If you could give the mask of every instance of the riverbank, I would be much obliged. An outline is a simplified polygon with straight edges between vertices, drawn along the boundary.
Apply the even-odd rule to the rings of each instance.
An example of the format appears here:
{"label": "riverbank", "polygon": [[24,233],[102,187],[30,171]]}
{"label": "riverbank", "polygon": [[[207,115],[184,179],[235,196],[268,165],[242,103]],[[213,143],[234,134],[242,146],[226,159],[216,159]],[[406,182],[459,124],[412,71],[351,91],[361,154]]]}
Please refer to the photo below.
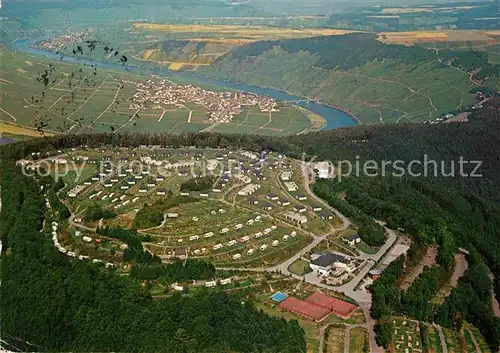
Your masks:
{"label": "riverbank", "polygon": [[31,40],[23,39],[14,41],[12,44],[13,49],[21,52],[53,59],[59,61],[78,63],[96,64],[103,68],[121,71],[125,71],[145,75],[158,75],[163,77],[175,79],[177,78],[190,81],[194,84],[200,83],[248,92],[271,97],[279,101],[293,103],[309,111],[314,114],[321,116],[326,122],[322,130],[332,130],[345,127],[354,126],[360,123],[359,119],[352,114],[346,109],[339,107],[336,108],[328,104],[316,102],[312,99],[300,97],[294,95],[280,90],[250,85],[228,81],[214,79],[200,73],[194,72],[171,71],[167,68],[155,67],[142,67],[135,65],[125,65],[98,60],[89,59],[84,57],[76,57],[65,55],[62,56],[51,51],[34,47],[42,39],[37,39]]}

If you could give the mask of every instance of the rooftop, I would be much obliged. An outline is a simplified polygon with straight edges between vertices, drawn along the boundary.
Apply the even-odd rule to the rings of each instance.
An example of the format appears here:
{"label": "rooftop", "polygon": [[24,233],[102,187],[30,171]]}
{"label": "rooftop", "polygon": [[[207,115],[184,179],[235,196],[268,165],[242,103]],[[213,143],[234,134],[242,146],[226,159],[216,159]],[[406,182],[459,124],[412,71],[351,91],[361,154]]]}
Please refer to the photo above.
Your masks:
{"label": "rooftop", "polygon": [[330,266],[334,263],[337,262],[348,263],[347,259],[343,256],[336,254],[328,252],[327,252],[320,257],[312,261],[311,260],[311,264],[321,267],[325,267],[325,268]]}

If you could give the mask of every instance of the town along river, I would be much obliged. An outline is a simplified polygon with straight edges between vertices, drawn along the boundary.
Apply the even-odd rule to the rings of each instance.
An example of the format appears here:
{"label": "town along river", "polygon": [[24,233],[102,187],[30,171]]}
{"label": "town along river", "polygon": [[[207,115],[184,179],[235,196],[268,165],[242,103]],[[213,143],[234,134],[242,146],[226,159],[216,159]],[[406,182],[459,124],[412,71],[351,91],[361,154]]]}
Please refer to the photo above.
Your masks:
{"label": "town along river", "polygon": [[205,84],[222,88],[238,90],[271,97],[278,101],[287,102],[292,102],[310,111],[315,114],[322,116],[327,122],[322,130],[329,130],[356,125],[357,123],[355,118],[340,110],[334,108],[328,105],[312,101],[306,98],[295,96],[279,90],[214,79],[208,77],[194,72],[186,72],[172,71],[165,68],[148,68],[131,65],[124,65],[120,64],[65,55],[63,56],[54,52],[32,47],[38,42],[46,38],[32,40],[17,40],[12,43],[13,49],[27,53],[42,56],[56,60],[61,60],[66,62],[85,63],[88,65],[97,65],[104,68],[132,72],[148,75],[151,74],[162,76],[169,78],[178,78],[193,84]]}

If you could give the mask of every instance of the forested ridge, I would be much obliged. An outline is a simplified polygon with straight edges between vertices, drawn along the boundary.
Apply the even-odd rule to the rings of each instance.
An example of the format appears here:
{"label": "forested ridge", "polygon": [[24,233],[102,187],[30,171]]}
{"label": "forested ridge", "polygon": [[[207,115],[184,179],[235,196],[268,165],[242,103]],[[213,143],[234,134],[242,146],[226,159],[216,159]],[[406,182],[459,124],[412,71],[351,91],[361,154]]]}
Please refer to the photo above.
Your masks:
{"label": "forested ridge", "polygon": [[[493,347],[499,343],[500,321],[493,316],[487,294],[491,282],[488,277],[489,270],[495,277],[495,292],[499,295],[500,261],[500,188],[499,172],[500,128],[497,101],[472,116],[469,123],[432,125],[404,124],[389,126],[366,126],[288,137],[276,137],[203,133],[189,133],[175,136],[136,134],[67,135],[19,142],[2,148],[2,221],[0,231],[5,246],[2,261],[2,331],[49,350],[116,351],[161,351],[168,346],[175,352],[205,351],[210,352],[242,351],[299,352],[305,349],[304,335],[297,323],[270,318],[254,310],[249,302],[244,305],[223,294],[208,294],[198,297],[175,296],[154,303],[133,278],[123,278],[83,262],[73,263],[54,249],[49,239],[40,233],[45,205],[36,182],[21,175],[11,162],[36,152],[51,151],[84,145],[99,147],[110,145],[129,147],[145,145],[216,147],[233,149],[272,150],[308,160],[314,156],[321,160],[403,160],[422,159],[424,154],[437,160],[453,161],[461,156],[473,160],[482,160],[482,178],[444,177],[347,177],[340,182],[329,180],[316,183],[313,191],[360,223],[364,240],[374,245],[381,244],[380,229],[372,219],[384,220],[390,228],[402,228],[418,245],[440,244],[437,269],[426,269],[405,294],[400,291],[396,283],[403,270],[402,261],[395,262],[373,286],[373,315],[378,319],[397,312],[458,329],[464,321],[469,321],[480,329]],[[434,306],[427,302],[453,267],[453,256],[459,246],[470,249],[469,270],[442,305]],[[137,264],[133,272],[136,278],[159,278],[167,282],[193,276],[206,279],[212,271],[209,266],[158,268],[154,265]],[[381,344],[388,331],[381,325],[378,329]],[[412,248],[418,254],[420,245]]]}
{"label": "forested ridge", "polygon": [[396,45],[387,45],[375,40],[376,34],[354,33],[340,36],[326,36],[307,38],[267,41],[261,41],[239,47],[218,59],[220,61],[226,60],[227,57],[244,60],[250,57],[256,57],[276,46],[280,46],[284,50],[290,53],[296,53],[302,51],[307,51],[311,53],[319,55],[321,59],[316,65],[322,68],[329,69],[339,68],[345,70],[351,69],[375,60],[392,59],[397,59],[409,64],[418,64],[419,61],[429,60],[435,57],[434,53],[419,47]]}
{"label": "forested ridge", "polygon": [[[244,60],[261,55],[275,47],[279,47],[289,53],[296,53],[304,51],[317,55],[320,59],[315,65],[320,68],[329,70],[334,69],[348,70],[375,61],[394,59],[401,63],[413,66],[426,61],[436,61],[436,55],[434,51],[416,46],[408,46],[397,44],[384,44],[376,39],[376,34],[362,33],[353,33],[340,36],[325,36],[293,39],[261,41],[237,47],[225,55],[217,59],[215,63],[233,59]],[[455,65],[469,71],[475,68],[483,68],[492,76],[499,76],[500,65],[489,64],[488,53],[469,51],[444,51],[439,54],[444,61],[453,61]]]}

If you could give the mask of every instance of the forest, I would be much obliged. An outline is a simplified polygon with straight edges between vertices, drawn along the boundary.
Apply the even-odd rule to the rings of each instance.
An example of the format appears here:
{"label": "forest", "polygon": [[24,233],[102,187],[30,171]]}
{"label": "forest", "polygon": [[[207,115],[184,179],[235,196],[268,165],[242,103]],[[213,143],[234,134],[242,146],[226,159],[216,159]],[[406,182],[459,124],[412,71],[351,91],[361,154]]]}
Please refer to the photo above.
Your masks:
{"label": "forest", "polygon": [[[302,51],[306,51],[318,55],[321,59],[317,64],[320,68],[327,69],[333,69],[338,68],[344,70],[348,70],[377,60],[390,59],[397,59],[407,64],[416,65],[421,61],[434,60],[435,54],[432,52],[419,47],[396,45],[386,45],[376,40],[375,34],[355,33],[341,36],[325,36],[309,38],[293,39],[270,41],[261,41],[239,47],[226,54],[228,57],[244,60],[250,57],[256,57],[267,51],[272,50],[274,46],[279,46],[284,50],[290,53],[296,53]],[[217,60],[226,60],[224,56]]]}
{"label": "forest", "polygon": [[[134,278],[117,275],[112,271],[84,261],[71,261],[52,246],[47,230],[43,228],[45,207],[44,196],[37,181],[22,174],[20,169],[10,160],[3,155],[0,171],[2,204],[0,230],[3,248],[0,295],[1,293],[2,340],[7,341],[12,349],[31,351],[71,351],[184,352],[305,352],[304,330],[296,322],[270,317],[254,308],[251,302],[243,302],[224,293],[210,292],[192,296],[176,294],[163,300],[152,300],[149,293]],[[172,273],[182,273],[175,269]],[[183,278],[187,274],[177,274]]]}

